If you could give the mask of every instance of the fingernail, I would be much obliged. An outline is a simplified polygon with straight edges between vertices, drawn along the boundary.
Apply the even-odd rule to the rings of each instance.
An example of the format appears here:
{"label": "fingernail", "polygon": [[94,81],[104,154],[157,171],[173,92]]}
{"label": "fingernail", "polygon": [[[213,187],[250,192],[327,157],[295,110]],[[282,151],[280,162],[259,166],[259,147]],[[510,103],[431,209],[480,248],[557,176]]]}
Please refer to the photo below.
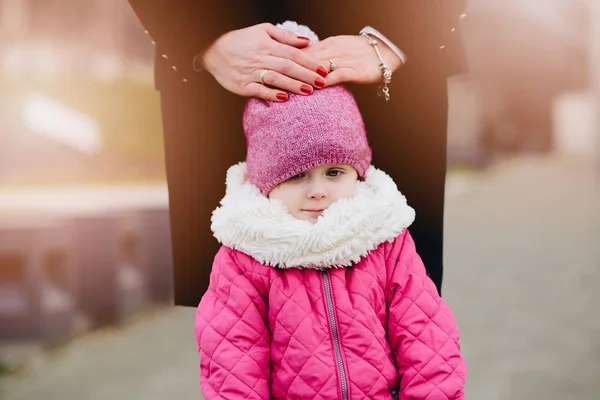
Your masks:
{"label": "fingernail", "polygon": [[325,85],[325,81],[323,79],[319,78],[318,77],[315,81],[315,86],[317,86],[319,88],[323,88]]}
{"label": "fingernail", "polygon": [[298,39],[310,41],[310,38],[303,36],[297,36]]}
{"label": "fingernail", "polygon": [[300,89],[303,93],[308,94],[312,93],[313,90],[311,86],[307,85],[302,85]]}
{"label": "fingernail", "polygon": [[323,77],[326,77],[328,75],[327,71],[322,67],[319,67],[316,72]]}
{"label": "fingernail", "polygon": [[288,95],[285,93],[278,93],[276,96],[278,100],[284,101],[288,99]]}

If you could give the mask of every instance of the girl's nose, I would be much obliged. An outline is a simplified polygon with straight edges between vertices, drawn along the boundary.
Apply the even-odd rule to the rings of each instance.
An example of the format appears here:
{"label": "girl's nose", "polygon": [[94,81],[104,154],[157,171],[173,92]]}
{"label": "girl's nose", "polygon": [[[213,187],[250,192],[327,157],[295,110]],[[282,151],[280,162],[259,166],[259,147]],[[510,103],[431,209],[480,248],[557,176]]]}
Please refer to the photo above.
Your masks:
{"label": "girl's nose", "polygon": [[323,199],[327,196],[327,192],[325,189],[324,185],[320,182],[311,182],[311,183],[308,189],[308,194],[307,192],[308,197],[312,199],[319,200]]}

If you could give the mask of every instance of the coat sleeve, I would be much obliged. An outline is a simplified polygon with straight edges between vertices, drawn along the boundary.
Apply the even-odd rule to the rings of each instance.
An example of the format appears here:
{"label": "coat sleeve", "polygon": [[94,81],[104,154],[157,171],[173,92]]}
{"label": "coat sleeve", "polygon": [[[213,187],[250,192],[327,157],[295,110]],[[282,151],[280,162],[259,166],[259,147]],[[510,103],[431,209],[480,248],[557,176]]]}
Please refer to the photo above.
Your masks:
{"label": "coat sleeve", "polygon": [[256,286],[246,275],[232,250],[223,247],[216,256],[211,275],[209,288],[201,300],[196,313],[195,333],[200,359],[200,384],[204,397],[208,400],[221,399],[269,399],[270,351],[270,338],[266,324],[267,314],[267,301]]}
{"label": "coat sleeve", "polygon": [[[148,34],[156,43],[157,48],[168,57],[169,63],[175,65],[183,72],[193,72],[193,59],[196,54],[206,49],[219,37],[226,32],[244,27],[236,16],[246,11],[243,5],[246,2],[235,2],[231,0],[210,1],[206,0],[128,0],[131,7]],[[232,13],[233,8],[239,11]]]}
{"label": "coat sleeve", "polygon": [[363,25],[369,25],[378,30],[403,51],[407,57],[407,65],[418,70],[423,63],[441,66],[446,76],[454,75],[467,72],[468,68],[461,35],[461,23],[466,14],[467,0],[408,0],[404,1],[392,1],[386,2],[387,13],[378,8],[368,9],[359,18],[363,19]]}
{"label": "coat sleeve", "polygon": [[388,263],[391,274],[388,283],[387,296],[389,308],[388,323],[388,339],[399,370],[400,382],[400,400],[433,399],[463,400],[466,375],[465,363],[460,351],[458,328],[451,310],[438,294],[435,285],[427,276],[424,266],[416,251],[412,237],[406,230],[396,241]]}

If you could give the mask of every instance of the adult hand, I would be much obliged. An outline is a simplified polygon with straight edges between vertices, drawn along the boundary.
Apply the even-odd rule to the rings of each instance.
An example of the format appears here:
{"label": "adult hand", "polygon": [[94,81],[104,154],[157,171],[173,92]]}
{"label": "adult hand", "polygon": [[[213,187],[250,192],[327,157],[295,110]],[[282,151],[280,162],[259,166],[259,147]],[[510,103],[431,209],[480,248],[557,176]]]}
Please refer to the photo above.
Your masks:
{"label": "adult hand", "polygon": [[[380,61],[375,51],[363,36],[342,35],[329,37],[302,50],[302,51],[318,60],[321,64],[325,63],[329,66],[330,59],[339,67],[328,74],[326,85],[330,86],[345,82],[364,84],[382,82],[382,72],[379,67]],[[401,65],[402,61],[386,44],[378,39],[378,46],[383,58],[394,73]]]}
{"label": "adult hand", "polygon": [[[269,22],[229,32],[218,38],[202,56],[203,66],[224,88],[238,95],[274,101],[287,101],[287,91],[299,94],[311,94],[314,87],[322,88],[326,85],[323,77],[327,76],[328,62],[319,63],[313,56],[300,50],[310,44],[308,38],[300,37],[288,30],[278,28]],[[261,84],[261,74],[264,70],[263,79],[265,85]]]}

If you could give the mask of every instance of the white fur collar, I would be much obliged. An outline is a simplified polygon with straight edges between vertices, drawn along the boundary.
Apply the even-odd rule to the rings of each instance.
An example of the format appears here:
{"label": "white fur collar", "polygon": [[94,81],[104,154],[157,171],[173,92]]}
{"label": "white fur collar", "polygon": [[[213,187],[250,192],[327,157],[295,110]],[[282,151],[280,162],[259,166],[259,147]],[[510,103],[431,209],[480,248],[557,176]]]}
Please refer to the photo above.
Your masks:
{"label": "white fur collar", "polygon": [[227,189],[220,206],[213,212],[211,229],[218,241],[224,245],[250,255],[261,263],[282,268],[294,267],[320,269],[334,267],[350,266],[385,241],[392,241],[414,221],[415,213],[398,190],[395,183],[386,173],[371,166],[367,171],[364,182],[357,182],[355,197],[338,200],[326,209],[315,224],[294,218],[280,201],[268,198],[260,193],[257,187],[247,182],[246,163],[240,163],[229,168],[226,180]]}

